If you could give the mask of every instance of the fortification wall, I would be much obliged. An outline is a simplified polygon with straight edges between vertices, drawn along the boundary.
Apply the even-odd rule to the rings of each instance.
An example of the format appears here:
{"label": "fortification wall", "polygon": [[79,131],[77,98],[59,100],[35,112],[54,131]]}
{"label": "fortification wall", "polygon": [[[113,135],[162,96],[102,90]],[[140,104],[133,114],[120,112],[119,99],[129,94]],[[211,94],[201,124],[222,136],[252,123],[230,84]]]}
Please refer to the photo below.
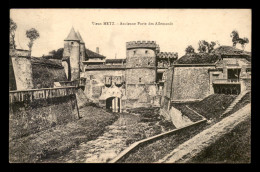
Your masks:
{"label": "fortification wall", "polygon": [[70,71],[69,67],[70,67],[68,63],[68,61],[62,61],[62,65],[64,68],[64,69],[66,76],[67,80],[70,80]]}
{"label": "fortification wall", "polygon": [[73,120],[78,119],[78,110],[76,98],[74,91],[70,89],[63,88],[61,89],[45,89],[26,91],[24,92],[16,91],[9,93],[10,97],[9,108],[9,133],[10,139],[18,138],[44,130],[56,126],[54,125],[65,124]]}
{"label": "fortification wall", "polygon": [[16,82],[16,89],[19,90],[23,90],[30,89],[34,88],[32,74],[32,66],[30,58],[25,57],[11,56],[14,73],[15,78]]}
{"label": "fortification wall", "polygon": [[17,88],[16,87],[16,83],[14,71],[11,57],[9,55],[9,90],[16,90]]}
{"label": "fortification wall", "polygon": [[173,73],[174,71],[173,67],[172,67],[168,69],[164,72],[163,76],[164,74],[163,78],[165,82],[164,83],[163,96],[164,96],[170,99],[171,97],[173,77]]}
{"label": "fortification wall", "polygon": [[242,91],[251,90],[251,78],[244,78],[242,79],[241,80],[241,93]]}
{"label": "fortification wall", "polygon": [[[125,80],[125,71],[123,70],[94,70],[92,71],[88,71],[84,72],[84,76],[82,76],[86,78],[86,84],[84,92],[87,97],[88,98],[94,102],[97,103],[99,102],[99,99],[102,93],[102,89],[105,89],[105,77],[107,76],[111,76],[112,78],[112,82],[115,82],[115,80],[117,76],[121,76],[122,81],[124,82]],[[119,88],[122,89],[122,93],[125,94],[125,87],[123,86]]]}
{"label": "fortification wall", "polygon": [[154,84],[156,80],[156,73],[155,69],[141,68],[140,69],[136,68],[137,69],[127,69],[126,72],[126,84]]}
{"label": "fortification wall", "polygon": [[208,71],[211,67],[175,67],[174,70],[173,83],[172,92],[173,90],[172,98],[170,99],[180,101],[191,100],[202,99],[209,95],[210,93],[210,82],[209,76],[210,78]]}
{"label": "fortification wall", "polygon": [[126,87],[126,95],[127,99],[126,104],[126,108],[147,107],[149,107],[157,103],[158,99],[157,94],[157,88],[156,84],[128,84]]}

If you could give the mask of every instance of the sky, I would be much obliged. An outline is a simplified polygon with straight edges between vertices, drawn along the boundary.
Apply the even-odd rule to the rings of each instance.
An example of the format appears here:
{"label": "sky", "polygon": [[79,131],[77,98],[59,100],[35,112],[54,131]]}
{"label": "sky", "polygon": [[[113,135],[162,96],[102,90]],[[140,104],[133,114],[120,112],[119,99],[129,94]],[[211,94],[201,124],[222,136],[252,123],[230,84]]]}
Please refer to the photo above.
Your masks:
{"label": "sky", "polygon": [[[192,45],[197,52],[199,40],[214,41],[218,41],[219,45],[225,45],[232,46],[232,39],[229,34],[234,30],[238,30],[240,38],[247,37],[250,43],[246,45],[245,51],[251,51],[251,10],[247,9],[11,9],[10,16],[17,25],[17,29],[15,33],[15,39],[17,48],[24,49],[28,49],[28,39],[25,34],[27,29],[34,28],[40,32],[40,37],[35,42],[32,49],[32,56],[40,57],[44,54],[48,54],[52,50],[56,50],[64,47],[64,41],[73,26],[76,31],[79,31],[85,43],[86,48],[96,52],[96,47],[99,47],[99,53],[109,58],[126,58],[126,42],[133,41],[155,41],[160,47],[161,52],[177,52],[180,57],[185,54],[185,49],[188,45]],[[170,25],[147,25],[150,23],[157,23],[155,22],[167,23]],[[114,22],[114,25],[104,25],[104,22]],[[134,23],[137,25],[122,25],[119,23]],[[146,23],[146,25],[141,25],[137,23]],[[237,48],[241,49],[241,45],[237,45]]]}

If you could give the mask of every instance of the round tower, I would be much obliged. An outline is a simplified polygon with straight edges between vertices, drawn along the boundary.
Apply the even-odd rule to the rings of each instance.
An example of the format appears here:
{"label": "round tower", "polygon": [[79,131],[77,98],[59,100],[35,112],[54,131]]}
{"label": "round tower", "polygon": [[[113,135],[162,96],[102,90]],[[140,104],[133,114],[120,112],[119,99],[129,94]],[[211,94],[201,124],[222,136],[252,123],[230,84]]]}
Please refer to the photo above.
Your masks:
{"label": "round tower", "polygon": [[128,84],[152,84],[156,82],[156,55],[158,50],[159,52],[159,47],[156,43],[155,41],[133,41],[131,42],[127,42],[126,45],[126,66],[127,70],[126,74]]}
{"label": "round tower", "polygon": [[64,65],[65,72],[69,74],[67,75],[72,77],[68,77],[69,80],[73,80],[72,81],[80,78],[80,40],[77,35],[73,27],[72,28],[69,34],[65,40],[64,39],[64,44],[63,59],[66,60],[67,60],[67,64],[63,63]]}
{"label": "round tower", "polygon": [[153,102],[154,98],[156,95],[156,55],[159,47],[155,41],[134,41],[132,42],[127,42],[126,45],[126,86],[127,108],[143,107],[150,106]]}

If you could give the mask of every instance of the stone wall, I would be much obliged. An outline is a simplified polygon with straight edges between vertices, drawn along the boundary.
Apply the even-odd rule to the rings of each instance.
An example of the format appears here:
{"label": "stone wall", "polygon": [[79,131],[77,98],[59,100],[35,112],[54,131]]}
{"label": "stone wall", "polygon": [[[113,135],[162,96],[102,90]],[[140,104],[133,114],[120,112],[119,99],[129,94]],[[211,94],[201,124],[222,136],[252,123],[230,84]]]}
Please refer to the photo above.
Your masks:
{"label": "stone wall", "polygon": [[14,71],[11,57],[9,55],[9,90],[16,90],[17,88],[16,87],[16,83]]}
{"label": "stone wall", "polygon": [[[104,94],[109,93],[109,89],[113,85],[105,87],[105,77],[112,77],[112,83],[116,81],[115,80],[117,76],[121,76],[122,81],[124,82],[125,80],[125,70],[93,70],[91,71],[87,71],[81,76],[85,78],[86,78],[86,84],[84,92],[87,97],[88,98],[94,102],[97,103],[99,102],[99,99],[102,95],[102,89],[104,93]],[[118,87],[121,91],[124,96],[125,93],[125,86],[123,85]],[[111,94],[112,97],[113,93],[113,91]],[[106,97],[105,95],[102,96]]]}
{"label": "stone wall", "polygon": [[210,94],[210,80],[208,70],[212,67],[175,67],[174,70],[173,85],[172,89],[173,93],[172,96],[172,100],[185,101],[191,100],[202,99],[206,97]]}
{"label": "stone wall", "polygon": [[[128,60],[128,57],[132,57],[131,58],[135,57],[139,57],[140,60],[143,57],[153,57],[157,56],[155,54],[155,50],[147,48],[136,48],[134,49],[128,49],[126,52],[126,56]],[[131,61],[134,62],[134,61],[135,60]]]}
{"label": "stone wall", "polygon": [[34,88],[32,74],[32,66],[30,58],[24,57],[19,57],[15,56],[17,57],[11,57],[12,61],[12,62],[14,73],[15,78],[16,82],[16,86],[17,90],[23,90],[30,89]]}
{"label": "stone wall", "polygon": [[64,68],[64,69],[66,76],[67,80],[69,81],[71,77],[70,78],[71,73],[70,75],[70,70],[69,61],[62,61],[62,65]]}
{"label": "stone wall", "polygon": [[47,129],[60,124],[65,124],[69,122],[78,118],[78,112],[75,93],[74,95],[44,99],[38,99],[31,102],[23,101],[10,103],[9,108],[9,138],[11,139],[18,138]]}
{"label": "stone wall", "polygon": [[241,79],[241,92],[248,90],[251,90],[251,78],[243,78],[245,79]]}
{"label": "stone wall", "polygon": [[164,96],[170,99],[171,97],[172,88],[173,82],[172,84],[173,80],[173,74],[174,70],[172,66],[171,68],[167,69],[164,73],[163,76],[164,74],[163,79],[165,80],[164,85],[163,92],[163,96]]}
{"label": "stone wall", "polygon": [[135,69],[127,69],[126,72],[126,84],[154,84],[156,80],[156,73],[155,69],[141,68],[137,68]]}
{"label": "stone wall", "polygon": [[160,109],[160,115],[164,117],[164,119],[173,123],[173,124],[176,128],[180,128],[191,124],[193,123],[188,117],[182,114],[182,112],[172,106],[170,109],[171,110]]}
{"label": "stone wall", "polygon": [[157,95],[157,88],[156,84],[128,84],[126,87],[126,95],[127,99],[126,104],[126,108],[146,107],[152,106],[153,105],[157,103],[158,105]]}

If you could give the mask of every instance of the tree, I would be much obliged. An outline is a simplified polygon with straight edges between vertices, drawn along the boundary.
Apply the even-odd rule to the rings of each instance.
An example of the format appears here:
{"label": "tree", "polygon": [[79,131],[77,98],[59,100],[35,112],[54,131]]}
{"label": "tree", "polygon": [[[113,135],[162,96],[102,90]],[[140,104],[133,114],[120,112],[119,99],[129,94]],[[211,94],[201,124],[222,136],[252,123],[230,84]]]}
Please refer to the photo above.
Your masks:
{"label": "tree", "polygon": [[214,49],[215,44],[216,46],[216,42],[211,41],[211,42],[208,47],[208,52],[211,53]]}
{"label": "tree", "polygon": [[230,38],[231,37],[232,37],[233,47],[237,47],[236,46],[237,43],[241,44],[241,45],[244,51],[244,49],[246,44],[250,43],[249,42],[248,38],[244,37],[245,38],[240,38],[239,35],[238,31],[234,30],[231,32]]}
{"label": "tree", "polygon": [[193,53],[195,52],[195,50],[190,44],[185,50],[186,54]]}
{"label": "tree", "polygon": [[14,37],[15,39],[15,32],[17,28],[17,24],[10,18],[10,26],[9,30],[10,28],[9,32],[10,31],[9,35],[10,37],[10,41],[9,46],[11,49],[15,49],[16,47]]}
{"label": "tree", "polygon": [[56,50],[53,50],[48,53],[53,55],[56,54]]}
{"label": "tree", "polygon": [[57,59],[60,59],[61,60],[63,56],[63,53],[64,49],[63,48],[59,48],[57,51],[55,50],[50,51],[49,54],[53,55],[51,56],[53,57],[45,56],[45,58]]}
{"label": "tree", "polygon": [[216,46],[216,42],[211,41],[211,43],[208,42],[204,40],[200,40],[198,44],[199,44],[198,52],[199,51],[201,53],[211,53],[214,49],[215,44]]}
{"label": "tree", "polygon": [[245,37],[242,39],[244,40],[240,42],[241,45],[244,51],[246,44],[248,44],[249,43],[249,39]]}
{"label": "tree", "polygon": [[38,31],[34,28],[32,28],[26,31],[26,33],[27,38],[31,39],[30,40],[28,44],[29,49],[30,53],[30,57],[31,55],[32,47],[34,43],[34,41],[40,37],[40,35]]}

